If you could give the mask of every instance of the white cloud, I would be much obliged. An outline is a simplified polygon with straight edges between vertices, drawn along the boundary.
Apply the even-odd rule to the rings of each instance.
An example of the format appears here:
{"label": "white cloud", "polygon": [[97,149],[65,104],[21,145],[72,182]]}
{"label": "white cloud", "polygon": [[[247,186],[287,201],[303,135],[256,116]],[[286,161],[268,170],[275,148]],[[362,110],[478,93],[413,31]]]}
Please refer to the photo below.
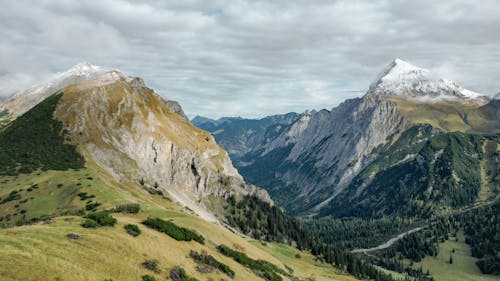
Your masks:
{"label": "white cloud", "polygon": [[423,67],[427,67],[476,91],[487,93],[497,92],[500,88],[500,47],[500,37],[497,30],[500,26],[500,4],[494,0],[487,0],[472,3],[466,0],[434,1],[406,1],[402,0],[300,1],[281,0],[271,1],[220,0],[150,1],[113,0],[89,1],[65,0],[17,1],[0,0],[0,53],[0,95],[10,89],[41,79],[51,72],[61,71],[82,60],[106,67],[117,68],[142,77],[158,92],[170,98],[179,100],[189,115],[199,114],[217,117],[229,115],[260,116],[291,111],[302,111],[309,108],[330,108],[348,97],[359,96],[381,69],[393,59],[399,56]]}

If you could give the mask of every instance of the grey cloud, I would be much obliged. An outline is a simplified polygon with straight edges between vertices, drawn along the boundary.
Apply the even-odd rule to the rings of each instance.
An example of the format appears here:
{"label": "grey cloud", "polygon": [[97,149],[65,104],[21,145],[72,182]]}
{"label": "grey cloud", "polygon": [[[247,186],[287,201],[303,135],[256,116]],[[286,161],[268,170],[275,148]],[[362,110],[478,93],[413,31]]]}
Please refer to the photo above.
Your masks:
{"label": "grey cloud", "polygon": [[331,108],[346,98],[360,96],[381,69],[393,59],[399,57],[420,66],[429,68],[475,91],[490,94],[500,90],[500,54],[498,30],[500,26],[500,4],[493,0],[474,2],[463,0],[437,1],[369,0],[337,1],[255,1],[233,0],[139,1],[121,0],[83,1],[70,0],[62,1],[14,1],[0,0],[2,7],[0,11],[0,73],[7,73],[0,78],[0,95],[42,79],[57,71],[61,71],[82,60],[109,68],[116,68],[145,78],[146,82],[158,92],[181,103],[189,115],[199,114],[214,117],[232,115],[257,116],[309,109]]}

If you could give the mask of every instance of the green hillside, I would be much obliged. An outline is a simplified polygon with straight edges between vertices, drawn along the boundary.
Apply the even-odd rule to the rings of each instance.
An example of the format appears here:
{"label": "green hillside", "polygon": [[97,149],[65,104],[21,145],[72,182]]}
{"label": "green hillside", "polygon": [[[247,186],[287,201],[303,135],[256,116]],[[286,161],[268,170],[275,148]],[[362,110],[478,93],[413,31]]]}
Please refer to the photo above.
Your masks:
{"label": "green hillside", "polygon": [[[190,210],[171,200],[167,195],[160,192],[149,193],[140,183],[125,183],[117,181],[93,162],[85,161],[78,153],[76,147],[67,144],[63,124],[53,119],[53,112],[62,93],[50,97],[0,130],[0,242],[0,274],[2,280],[167,280],[224,280],[312,280],[357,280],[344,268],[340,269],[327,262],[321,262],[308,251],[295,249],[291,245],[257,241],[237,234],[215,223],[210,223],[198,217]],[[222,245],[254,262],[247,263],[224,254],[220,249]],[[301,258],[280,259],[280,254],[283,250],[299,254]],[[276,213],[285,218],[284,214],[275,208]],[[280,241],[291,243],[281,236]]]}
{"label": "green hillside", "polygon": [[[334,199],[322,212],[336,216],[347,216],[374,217],[388,215],[419,216],[427,217],[433,214],[442,213],[451,208],[459,208],[475,202],[487,180],[482,177],[484,164],[486,160],[484,147],[486,143],[499,143],[499,136],[488,136],[458,132],[441,132],[428,125],[415,126],[404,132],[399,136],[393,136],[396,140],[389,139],[387,143],[373,150],[373,154],[378,157],[354,179],[351,185]],[[488,162],[491,170],[497,170],[496,164]]]}
{"label": "green hillside", "polygon": [[83,168],[84,160],[76,151],[75,147],[65,143],[63,124],[53,118],[53,112],[62,93],[58,93],[51,96],[12,122],[7,125],[1,130],[0,139],[0,175],[15,175],[21,173],[29,173],[38,169],[47,170],[65,170],[70,168],[74,169]]}

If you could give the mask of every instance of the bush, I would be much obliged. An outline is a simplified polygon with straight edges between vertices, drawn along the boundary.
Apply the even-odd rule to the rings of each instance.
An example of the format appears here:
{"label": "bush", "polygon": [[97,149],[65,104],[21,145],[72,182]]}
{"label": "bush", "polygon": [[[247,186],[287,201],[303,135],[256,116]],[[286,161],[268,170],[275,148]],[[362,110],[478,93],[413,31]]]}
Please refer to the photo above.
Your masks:
{"label": "bush", "polygon": [[201,244],[204,244],[204,237],[191,230],[181,227],[180,227],[169,221],[167,221],[157,218],[149,218],[142,223],[149,227],[164,233],[168,235],[176,240],[181,241],[189,241],[194,240]]}
{"label": "bush", "polygon": [[143,281],[156,281],[156,278],[150,275],[143,275],[142,278]]}
{"label": "bush", "polygon": [[8,202],[11,201],[17,200],[21,198],[21,195],[17,192],[19,191],[13,190],[15,191],[10,192],[8,196],[9,197],[7,197],[0,201],[0,204],[3,204]]}
{"label": "bush", "polygon": [[114,210],[112,211],[117,212],[126,213],[135,214],[139,212],[140,210],[140,205],[136,203],[132,203],[128,204],[124,204],[116,206]]}
{"label": "bush", "polygon": [[128,224],[124,226],[124,227],[128,234],[129,234],[135,237],[139,236],[141,233],[141,231],[137,225],[133,224]]}
{"label": "bush", "polygon": [[96,226],[93,227],[102,226],[113,226],[116,224],[117,220],[111,216],[110,216],[108,212],[104,211],[99,211],[101,212],[96,212],[90,213],[84,217],[87,219],[84,223],[87,223],[87,221],[94,221],[96,225]]}
{"label": "bush", "polygon": [[159,273],[160,271],[158,267],[158,261],[156,260],[145,260],[142,264],[143,267],[147,269],[156,272],[154,273]]}
{"label": "bush", "polygon": [[96,197],[94,196],[96,195],[89,194],[86,192],[79,192],[77,195],[80,199],[81,200],[83,201],[88,199]]}
{"label": "bush", "polygon": [[213,268],[215,268],[221,271],[227,275],[232,278],[234,278],[235,274],[235,272],[228,266],[227,265],[220,262],[213,257],[213,256],[202,253],[200,254],[195,251],[191,250],[190,253],[190,257],[194,259],[197,263],[209,266]]}
{"label": "bush", "polygon": [[94,228],[98,227],[98,225],[95,221],[90,219],[86,219],[81,225],[82,227],[87,228]]}
{"label": "bush", "polygon": [[170,279],[173,281],[198,281],[198,279],[191,277],[187,276],[187,275],[184,269],[180,267],[174,267],[170,272]]}
{"label": "bush", "polygon": [[249,257],[245,254],[231,249],[224,245],[220,245],[216,248],[224,255],[232,258],[239,263],[253,270],[260,271],[264,275],[267,280],[274,281],[282,281],[282,278],[276,273],[279,273],[288,276],[289,274],[284,271],[273,264],[263,260],[255,260]]}

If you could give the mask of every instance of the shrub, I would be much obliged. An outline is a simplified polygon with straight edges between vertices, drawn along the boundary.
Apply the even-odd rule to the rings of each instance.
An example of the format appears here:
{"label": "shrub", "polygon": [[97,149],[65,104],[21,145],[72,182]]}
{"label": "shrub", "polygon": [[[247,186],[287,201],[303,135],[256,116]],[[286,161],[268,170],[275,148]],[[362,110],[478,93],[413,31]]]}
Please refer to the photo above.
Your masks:
{"label": "shrub", "polygon": [[94,228],[98,227],[98,225],[95,221],[90,219],[86,219],[81,225],[82,227],[87,228]]}
{"label": "shrub", "polygon": [[143,281],[156,281],[156,278],[150,275],[143,275],[142,278]]}
{"label": "shrub", "polygon": [[88,204],[87,202],[85,209],[88,211],[92,211],[94,210],[102,204],[98,202],[91,203],[93,202],[89,202]]}
{"label": "shrub", "polygon": [[75,233],[71,232],[66,235],[68,239],[77,240],[78,240],[82,239],[82,235]]}
{"label": "shrub", "polygon": [[149,227],[164,233],[168,235],[176,240],[181,241],[189,241],[194,240],[201,244],[204,244],[204,237],[191,230],[178,226],[172,222],[163,220],[158,218],[149,218],[142,223]]}
{"label": "shrub", "polygon": [[191,277],[188,276],[183,268],[179,267],[174,267],[170,272],[170,279],[173,281],[199,281],[195,278]]}
{"label": "shrub", "polygon": [[227,265],[222,263],[217,260],[212,256],[204,253],[199,254],[198,252],[191,250],[190,253],[190,257],[194,259],[198,264],[201,264],[209,266],[213,268],[215,268],[221,271],[227,275],[232,278],[234,278],[235,274],[235,272]]}
{"label": "shrub", "polygon": [[99,211],[101,212],[96,212],[90,213],[84,217],[86,218],[93,221],[98,225],[96,226],[113,226],[116,224],[117,220],[111,216],[110,216],[108,212],[104,211]]}
{"label": "shrub", "polygon": [[140,205],[136,203],[132,203],[128,204],[124,204],[116,206],[114,210],[112,211],[117,212],[126,213],[135,214],[139,212],[140,210]]}
{"label": "shrub", "polygon": [[19,191],[13,190],[15,191],[10,192],[8,196],[9,197],[4,198],[0,203],[1,204],[8,203],[6,202],[17,200],[21,198],[21,195],[17,192]]}
{"label": "shrub", "polygon": [[137,225],[133,224],[128,224],[124,226],[124,227],[128,234],[129,234],[135,237],[139,236],[141,233],[141,231]]}
{"label": "shrub", "polygon": [[82,200],[83,201],[87,199],[94,198],[95,196],[96,195],[89,194],[86,192],[81,192],[76,195],[81,199],[79,200]]}
{"label": "shrub", "polygon": [[142,264],[143,267],[147,269],[155,272],[156,273],[160,272],[159,268],[158,267],[158,261],[156,260],[145,260]]}
{"label": "shrub", "polygon": [[290,275],[284,271],[273,264],[263,260],[255,260],[249,257],[245,254],[231,249],[223,245],[219,245],[217,248],[222,254],[232,258],[237,262],[255,271],[260,271],[264,275],[267,280],[274,281],[282,281],[282,278],[276,273],[278,273],[288,276]]}

